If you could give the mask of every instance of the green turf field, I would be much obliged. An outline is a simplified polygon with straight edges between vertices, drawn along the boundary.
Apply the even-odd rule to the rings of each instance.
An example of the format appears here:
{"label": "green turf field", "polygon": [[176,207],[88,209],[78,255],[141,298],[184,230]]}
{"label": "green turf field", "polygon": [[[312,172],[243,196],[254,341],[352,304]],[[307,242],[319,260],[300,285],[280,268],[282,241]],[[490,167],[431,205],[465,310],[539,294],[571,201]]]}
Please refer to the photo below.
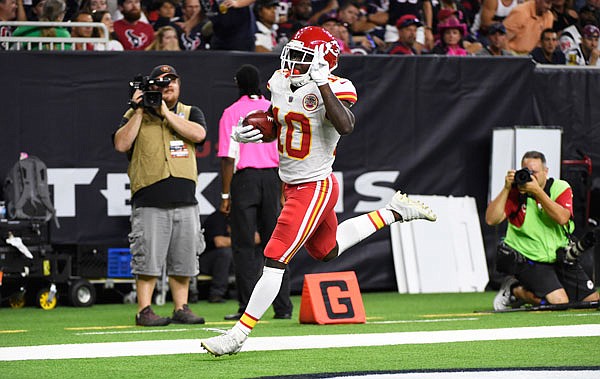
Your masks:
{"label": "green turf field", "polygon": [[[107,378],[175,378],[186,377],[209,378],[241,378],[265,376],[337,372],[475,368],[554,367],[600,367],[600,337],[582,337],[485,341],[364,347],[245,352],[215,359],[207,354],[183,354],[84,359],[0,361],[0,378]],[[294,320],[273,320],[270,309],[254,331],[252,337],[351,334],[483,329],[584,324],[600,324],[600,312],[593,310],[580,310],[491,314],[474,313],[475,310],[490,310],[494,292],[485,293],[413,295],[402,295],[395,293],[368,293],[363,295],[367,318],[367,324],[345,325],[300,325],[297,320],[300,298],[294,297]],[[61,306],[49,311],[28,307],[21,309],[0,308],[0,347],[87,343],[184,339],[202,339],[216,334],[203,328],[228,328],[234,323],[223,321],[223,315],[235,311],[237,303],[231,300],[224,304],[209,304],[204,301],[191,305],[192,310],[206,318],[207,325],[171,325],[159,328],[135,327],[133,320],[136,306],[116,304],[98,305],[88,308]],[[167,315],[171,312],[171,304],[162,307],[154,306],[156,314]]]}

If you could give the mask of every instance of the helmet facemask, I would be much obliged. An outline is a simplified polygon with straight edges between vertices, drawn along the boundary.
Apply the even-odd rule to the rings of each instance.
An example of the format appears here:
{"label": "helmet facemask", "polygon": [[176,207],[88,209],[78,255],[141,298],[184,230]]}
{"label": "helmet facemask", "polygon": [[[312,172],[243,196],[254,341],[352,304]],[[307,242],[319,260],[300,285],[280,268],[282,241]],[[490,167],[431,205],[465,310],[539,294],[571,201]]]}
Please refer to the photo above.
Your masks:
{"label": "helmet facemask", "polygon": [[312,49],[305,47],[301,41],[292,40],[287,44],[285,45],[281,54],[281,68],[284,73],[290,80],[294,86],[302,86],[310,81],[310,67],[313,61],[314,53]]}

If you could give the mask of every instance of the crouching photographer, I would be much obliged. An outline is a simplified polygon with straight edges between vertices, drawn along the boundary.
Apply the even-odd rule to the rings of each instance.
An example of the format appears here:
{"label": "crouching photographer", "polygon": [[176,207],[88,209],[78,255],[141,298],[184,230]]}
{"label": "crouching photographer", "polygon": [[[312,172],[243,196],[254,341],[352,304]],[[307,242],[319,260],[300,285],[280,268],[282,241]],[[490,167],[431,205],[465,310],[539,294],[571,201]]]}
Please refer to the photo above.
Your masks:
{"label": "crouching photographer", "polygon": [[[133,93],[129,103],[130,109],[124,115],[118,129],[112,137],[116,151],[127,153],[129,161],[128,174],[130,181],[132,212],[129,239],[132,256],[132,272],[136,277],[138,312],[135,317],[136,326],[162,326],[170,323],[199,324],[204,323],[204,319],[194,314],[188,306],[188,286],[190,278],[198,274],[198,256],[204,248],[197,200],[195,196],[198,174],[195,150],[196,144],[202,144],[206,137],[204,113],[197,107],[179,103],[180,87],[180,77],[172,66],[161,65],[154,68],[149,76],[133,83]],[[151,309],[152,294],[165,265],[174,306],[171,318],[157,316]]]}
{"label": "crouching photographer", "polygon": [[598,301],[599,296],[592,281],[577,261],[577,256],[594,242],[589,235],[577,243],[572,241],[570,234],[574,231],[572,190],[569,184],[564,180],[549,178],[545,155],[536,151],[529,151],[524,154],[521,162],[522,170],[509,170],[505,178],[505,185],[499,194],[488,206],[486,212],[486,224],[497,225],[508,219],[507,235],[499,247],[497,255],[497,270],[509,274],[504,280],[493,304],[495,310],[502,310],[526,303],[537,305],[544,304],[563,304],[580,301]]}

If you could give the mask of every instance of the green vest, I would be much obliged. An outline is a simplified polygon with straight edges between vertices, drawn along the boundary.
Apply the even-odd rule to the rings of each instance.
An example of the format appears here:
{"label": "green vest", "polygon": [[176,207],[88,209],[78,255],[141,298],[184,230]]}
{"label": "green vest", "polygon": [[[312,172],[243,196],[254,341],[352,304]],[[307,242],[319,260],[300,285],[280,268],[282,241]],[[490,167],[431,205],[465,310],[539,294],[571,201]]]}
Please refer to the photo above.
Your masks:
{"label": "green vest", "polygon": [[[132,196],[138,191],[170,176],[189,179],[196,183],[198,175],[194,143],[177,134],[168,124],[167,120],[146,112],[143,115],[142,123],[134,144],[128,171]],[[190,114],[191,106],[178,103],[176,109],[176,114],[183,117],[187,120]],[[134,111],[130,109],[123,117],[130,119]],[[187,150],[187,156],[181,152]]]}
{"label": "green vest", "polygon": [[[531,260],[537,262],[552,263],[556,261],[556,250],[567,245],[568,239],[565,233],[565,227],[571,234],[574,229],[574,223],[571,219],[566,227],[561,226],[548,216],[544,210],[539,208],[535,199],[527,196],[525,215],[524,221],[521,227],[517,227],[509,222],[506,237],[504,242]],[[553,201],[564,191],[571,186],[565,181],[561,180],[555,180],[550,188],[550,197]]]}

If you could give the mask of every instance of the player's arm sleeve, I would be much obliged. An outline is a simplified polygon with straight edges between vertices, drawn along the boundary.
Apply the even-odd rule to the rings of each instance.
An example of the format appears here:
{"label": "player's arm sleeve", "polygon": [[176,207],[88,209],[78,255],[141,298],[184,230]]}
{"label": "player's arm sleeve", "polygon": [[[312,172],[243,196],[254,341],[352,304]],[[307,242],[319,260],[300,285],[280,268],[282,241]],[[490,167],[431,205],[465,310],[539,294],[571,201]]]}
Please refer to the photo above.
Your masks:
{"label": "player's arm sleeve", "polygon": [[347,79],[335,78],[329,82],[331,89],[335,95],[340,101],[348,103],[352,106],[358,101],[358,95],[356,94],[356,90],[353,83]]}
{"label": "player's arm sleeve", "polygon": [[356,90],[353,84],[349,80],[340,78],[336,78],[329,83],[335,95],[340,101],[350,103],[348,104],[354,105],[357,101],[357,95]]}

